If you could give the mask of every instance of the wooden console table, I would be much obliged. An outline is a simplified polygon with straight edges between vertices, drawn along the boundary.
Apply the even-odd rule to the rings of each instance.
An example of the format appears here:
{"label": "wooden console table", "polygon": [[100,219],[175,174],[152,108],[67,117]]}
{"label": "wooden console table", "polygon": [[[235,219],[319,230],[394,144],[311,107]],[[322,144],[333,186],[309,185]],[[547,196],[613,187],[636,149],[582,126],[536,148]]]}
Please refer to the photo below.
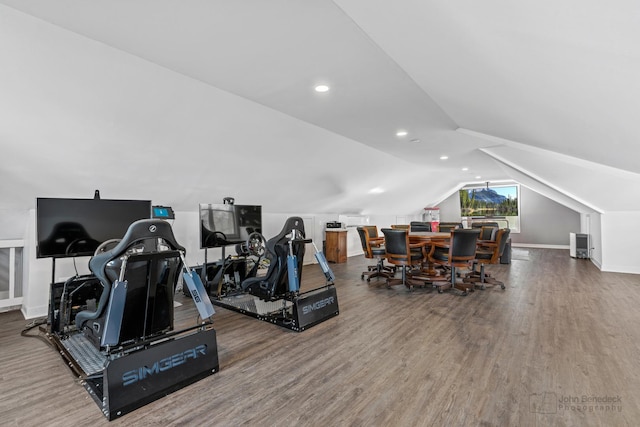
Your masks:
{"label": "wooden console table", "polygon": [[325,254],[327,261],[337,263],[345,263],[347,260],[347,230],[343,229],[326,229],[326,241]]}

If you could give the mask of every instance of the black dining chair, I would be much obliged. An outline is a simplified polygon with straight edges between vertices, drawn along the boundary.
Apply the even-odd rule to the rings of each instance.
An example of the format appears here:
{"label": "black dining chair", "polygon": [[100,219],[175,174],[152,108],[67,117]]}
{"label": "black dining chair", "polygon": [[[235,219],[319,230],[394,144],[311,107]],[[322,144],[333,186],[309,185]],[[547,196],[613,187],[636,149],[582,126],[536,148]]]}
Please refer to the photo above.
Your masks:
{"label": "black dining chair", "polygon": [[427,222],[417,221],[411,221],[410,224],[410,231],[413,232],[431,232],[432,230],[431,223]]}
{"label": "black dining chair", "polygon": [[[491,241],[483,240],[479,240],[477,244],[476,258],[473,262],[472,272],[465,277],[464,281],[472,283],[484,290],[487,284],[496,285],[500,286],[503,290],[506,288],[503,282],[496,279],[489,273],[485,272],[485,264],[498,264],[505,249],[510,236],[510,228],[500,229],[495,234],[495,240]],[[480,264],[480,270],[476,271],[476,264]]]}
{"label": "black dining chair", "polygon": [[[374,268],[368,268],[368,270],[361,273],[361,280],[366,277],[367,282],[370,282],[371,278],[378,277],[382,277],[386,279],[392,278],[394,276],[393,272],[388,270],[384,264],[384,261],[386,257],[386,249],[384,245],[384,238],[377,237],[377,227],[373,231],[370,226],[359,226],[357,229],[361,242],[365,257],[369,259],[375,259],[376,263]],[[372,236],[375,231],[375,237]]]}
{"label": "black dining chair", "polygon": [[455,229],[462,229],[463,227],[462,223],[456,222],[440,222],[438,225],[438,231],[441,232],[448,232]]}
{"label": "black dining chair", "polygon": [[424,244],[418,243],[411,244],[409,240],[409,233],[407,229],[392,229],[384,228],[381,230],[385,237],[386,258],[389,263],[401,268],[401,279],[387,279],[387,287],[391,287],[394,284],[401,284],[412,290],[414,286],[423,287],[430,282],[430,278],[416,274],[410,272],[415,268],[419,269],[426,255],[424,248]]}
{"label": "black dining chair", "polygon": [[442,276],[441,280],[435,279],[432,284],[437,287],[440,294],[446,289],[455,289],[460,291],[463,296],[474,290],[473,285],[462,281],[458,281],[456,269],[468,267],[471,262],[475,259],[478,237],[481,231],[477,229],[455,229],[451,231],[451,237],[448,242],[435,242],[432,246],[428,256],[430,262],[436,265],[440,265],[449,269],[447,274]]}

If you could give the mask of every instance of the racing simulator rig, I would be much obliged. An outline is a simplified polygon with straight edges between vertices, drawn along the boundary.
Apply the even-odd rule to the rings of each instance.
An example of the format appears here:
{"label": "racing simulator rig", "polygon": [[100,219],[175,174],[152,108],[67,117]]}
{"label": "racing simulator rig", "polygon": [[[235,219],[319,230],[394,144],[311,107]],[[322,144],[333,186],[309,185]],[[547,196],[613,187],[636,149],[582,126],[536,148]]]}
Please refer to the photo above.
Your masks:
{"label": "racing simulator rig", "polygon": [[[55,278],[55,258],[93,255],[88,263],[91,274],[73,276],[61,284],[52,280],[50,299],[50,327],[47,336],[108,419],[112,420],[218,371],[219,367],[216,337],[211,320],[214,310],[197,275],[186,267],[184,248],[176,242],[170,223],[161,219],[150,219],[151,202],[90,199],[37,199],[38,257],[54,257],[52,278]],[[182,273],[201,317],[195,326],[174,330],[174,291]]]}
{"label": "racing simulator rig", "polygon": [[[213,304],[228,309],[299,332],[309,328],[339,314],[338,300],[334,283],[335,277],[322,253],[315,249],[315,256],[325,276],[325,285],[308,291],[300,292],[301,276],[306,244],[312,243],[312,239],[306,239],[303,219],[299,217],[289,217],[280,232],[266,242],[261,232],[260,206],[241,206],[226,203],[221,205],[200,204],[201,248],[206,249],[212,247],[222,247],[222,259],[216,263],[206,264],[207,268],[200,268],[203,280],[207,285]],[[237,255],[225,257],[224,247],[235,245]],[[259,267],[269,265],[265,275],[258,275]]]}

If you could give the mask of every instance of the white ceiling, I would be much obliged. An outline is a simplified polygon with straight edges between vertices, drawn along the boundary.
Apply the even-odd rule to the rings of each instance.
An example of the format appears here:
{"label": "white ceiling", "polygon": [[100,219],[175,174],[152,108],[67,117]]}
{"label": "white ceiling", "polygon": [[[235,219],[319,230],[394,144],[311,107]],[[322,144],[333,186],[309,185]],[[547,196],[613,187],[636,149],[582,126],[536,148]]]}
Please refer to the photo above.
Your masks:
{"label": "white ceiling", "polygon": [[[17,161],[2,164],[2,177],[18,180],[20,191],[2,189],[3,195],[20,206],[38,196],[90,196],[94,188],[107,189],[121,197],[141,197],[134,187],[126,187],[124,178],[113,177],[113,165],[124,167],[123,177],[135,170],[149,196],[185,209],[232,194],[273,206],[271,210],[318,212],[410,212],[440,201],[465,182],[514,179],[576,210],[640,210],[640,200],[621,200],[605,190],[618,184],[621,173],[626,186],[640,184],[640,170],[637,126],[640,110],[640,4],[632,1],[537,1],[313,0],[309,1],[131,0],[0,0],[0,31],[2,95],[0,111],[12,123],[0,131],[0,143]],[[174,160],[171,173],[156,173],[160,163],[148,160],[149,146]],[[52,159],[73,165],[73,172],[46,179]],[[312,90],[318,82],[332,86],[327,94],[317,94]],[[373,197],[367,192],[376,186],[387,192]],[[36,177],[24,178],[24,163]],[[394,135],[400,128],[409,132],[405,138]]]}

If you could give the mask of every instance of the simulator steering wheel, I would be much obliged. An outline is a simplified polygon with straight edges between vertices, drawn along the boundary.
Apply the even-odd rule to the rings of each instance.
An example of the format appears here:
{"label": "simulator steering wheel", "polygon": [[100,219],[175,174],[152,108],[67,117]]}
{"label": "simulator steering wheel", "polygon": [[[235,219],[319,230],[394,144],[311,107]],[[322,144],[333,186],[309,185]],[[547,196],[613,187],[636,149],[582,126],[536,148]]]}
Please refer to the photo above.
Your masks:
{"label": "simulator steering wheel", "polygon": [[114,248],[121,240],[122,239],[110,239],[103,242],[98,246],[94,252],[94,256],[104,252],[106,252]]}
{"label": "simulator steering wheel", "polygon": [[264,256],[266,252],[266,243],[265,239],[261,233],[257,232],[252,232],[248,237],[246,241],[246,247],[250,255],[256,256],[260,258]]}
{"label": "simulator steering wheel", "polygon": [[223,244],[227,242],[227,238],[225,234],[219,231],[211,231],[209,235],[206,237],[205,242],[205,246],[209,247],[209,245],[220,246],[218,245]]}

